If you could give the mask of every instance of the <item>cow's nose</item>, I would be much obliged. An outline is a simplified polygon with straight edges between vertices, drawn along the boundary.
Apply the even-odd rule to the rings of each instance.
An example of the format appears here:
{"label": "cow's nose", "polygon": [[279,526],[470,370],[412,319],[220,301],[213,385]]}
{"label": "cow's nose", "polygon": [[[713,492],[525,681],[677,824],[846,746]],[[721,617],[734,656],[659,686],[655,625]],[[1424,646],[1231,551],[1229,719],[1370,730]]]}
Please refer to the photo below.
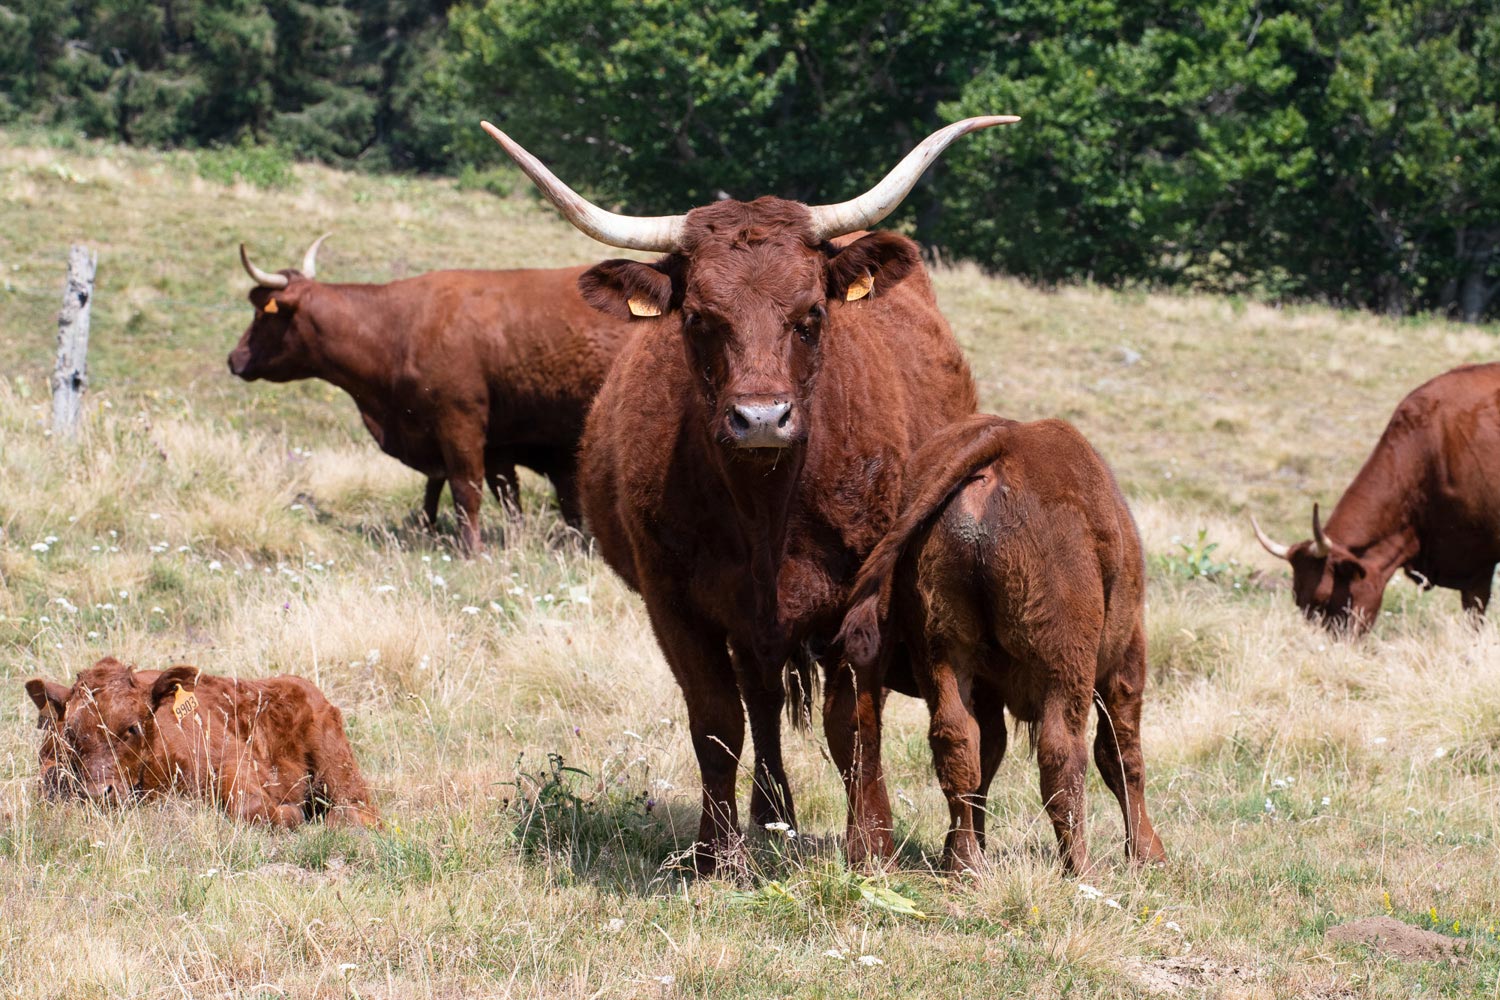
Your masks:
{"label": "cow's nose", "polygon": [[732,406],[729,418],[730,429],[737,447],[748,448],[782,448],[791,443],[795,433],[793,407],[790,401],[773,400],[740,403]]}

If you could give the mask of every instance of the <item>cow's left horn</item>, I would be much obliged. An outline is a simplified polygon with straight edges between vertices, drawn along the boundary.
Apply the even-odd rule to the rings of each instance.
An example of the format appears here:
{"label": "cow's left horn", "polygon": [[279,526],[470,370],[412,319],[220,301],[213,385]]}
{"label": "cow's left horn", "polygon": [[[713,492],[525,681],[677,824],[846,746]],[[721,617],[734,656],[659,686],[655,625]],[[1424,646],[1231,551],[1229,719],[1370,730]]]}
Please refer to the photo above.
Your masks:
{"label": "cow's left horn", "polygon": [[302,263],[301,272],[305,278],[312,279],[316,276],[316,257],[321,245],[332,233],[328,232],[318,237],[307,250]]}
{"label": "cow's left horn", "polygon": [[1285,560],[1289,557],[1290,547],[1276,542],[1269,538],[1259,525],[1257,520],[1252,512],[1250,518],[1256,538],[1266,551],[1275,557]]}
{"label": "cow's left horn", "polygon": [[1314,545],[1312,554],[1320,558],[1326,557],[1332,549],[1332,543],[1321,527],[1319,507],[1315,501],[1312,516],[1313,540]]}
{"label": "cow's left horn", "polygon": [[289,283],[289,279],[286,275],[268,273],[259,268],[250,261],[245,244],[240,243],[240,257],[245,270],[260,286],[273,289],[285,289]]}
{"label": "cow's left horn", "polygon": [[901,203],[928,167],[958,138],[970,132],[1019,121],[1019,117],[1011,115],[971,117],[949,125],[933,133],[916,147],[873,188],[856,198],[842,203],[811,207],[813,232],[817,242],[871,227],[886,217]]}
{"label": "cow's left horn", "polygon": [[491,123],[484,121],[480,125],[502,148],[564,216],[569,221],[586,234],[603,243],[620,248],[671,253],[679,249],[686,215],[647,217],[628,216],[607,211],[584,199],[559,179],[540,161]]}

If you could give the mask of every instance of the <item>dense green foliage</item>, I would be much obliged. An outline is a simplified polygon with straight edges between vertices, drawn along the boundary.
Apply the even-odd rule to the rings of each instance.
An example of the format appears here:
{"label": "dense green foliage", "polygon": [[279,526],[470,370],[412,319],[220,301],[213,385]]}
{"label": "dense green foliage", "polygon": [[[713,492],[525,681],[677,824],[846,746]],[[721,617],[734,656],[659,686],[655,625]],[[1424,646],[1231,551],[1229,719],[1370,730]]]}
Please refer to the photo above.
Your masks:
{"label": "dense green foliage", "polygon": [[1317,298],[1398,313],[1434,309],[1475,320],[1500,308],[1500,2],[1424,0],[1188,0],[1151,4],[1121,0],[946,0],[901,6],[870,0],[754,0],[733,4],[679,0],[461,0],[449,12],[447,0],[0,0],[0,120],[44,119],[143,144],[276,143],[297,155],[382,168],[472,170],[499,158],[472,123],[491,116],[573,183],[610,203],[647,212],[678,211],[721,195],[775,194],[814,200],[842,199],[877,178],[916,140],[945,120],[974,113],[1019,112],[1024,124],[959,142],[894,219],[944,251],[1040,281],[1182,284],[1274,297]]}

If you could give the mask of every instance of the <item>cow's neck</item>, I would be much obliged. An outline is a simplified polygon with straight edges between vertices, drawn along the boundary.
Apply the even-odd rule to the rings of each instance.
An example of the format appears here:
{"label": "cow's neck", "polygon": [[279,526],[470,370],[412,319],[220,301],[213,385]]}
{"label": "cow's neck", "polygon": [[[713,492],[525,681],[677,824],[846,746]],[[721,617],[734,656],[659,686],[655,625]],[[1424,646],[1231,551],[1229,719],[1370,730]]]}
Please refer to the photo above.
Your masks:
{"label": "cow's neck", "polygon": [[745,548],[754,603],[753,614],[754,641],[762,658],[775,660],[778,665],[785,657],[788,638],[778,605],[780,571],[788,551],[789,527],[806,456],[805,445],[788,449],[775,462],[737,461],[704,435],[706,446],[733,508],[734,519]]}
{"label": "cow's neck", "polygon": [[1418,500],[1424,495],[1424,468],[1398,460],[1398,450],[1383,437],[1329,517],[1325,531],[1332,540],[1348,549],[1366,563],[1367,572],[1374,571],[1386,580],[1420,552]]}
{"label": "cow's neck", "polygon": [[320,377],[349,393],[364,412],[377,412],[382,408],[379,401],[389,396],[395,374],[403,368],[397,347],[400,338],[389,335],[392,324],[400,324],[400,318],[389,314],[392,305],[380,286],[354,285],[326,285],[321,288],[316,310],[309,310],[316,329],[314,340]]}

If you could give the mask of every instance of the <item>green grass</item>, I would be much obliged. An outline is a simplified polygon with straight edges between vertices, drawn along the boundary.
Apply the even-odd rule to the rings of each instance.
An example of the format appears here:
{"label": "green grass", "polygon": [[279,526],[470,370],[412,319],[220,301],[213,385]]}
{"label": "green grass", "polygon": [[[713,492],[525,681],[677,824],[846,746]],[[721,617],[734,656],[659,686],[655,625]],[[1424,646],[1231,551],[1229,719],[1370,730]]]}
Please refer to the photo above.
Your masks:
{"label": "green grass", "polygon": [[[817,734],[789,736],[789,765],[803,827],[795,844],[755,831],[740,879],[686,880],[680,862],[697,826],[696,776],[681,702],[636,598],[556,522],[544,484],[525,482],[526,519],[474,563],[411,524],[423,481],[376,451],[344,396],[323,384],[243,385],[226,374],[223,358],[250,317],[235,248],[244,239],[268,269],[295,262],[313,236],[333,229],[319,268],[331,280],[384,280],[437,267],[563,265],[604,255],[499,173],[452,182],[355,176],[298,165],[280,188],[206,178],[199,158],[77,143],[66,149],[0,136],[0,683],[11,692],[0,733],[0,994],[32,996],[969,996],[983,993],[1051,997],[1194,996],[1488,996],[1500,989],[1500,627],[1465,625],[1454,595],[1394,583],[1375,635],[1351,646],[1309,628],[1292,609],[1284,568],[1258,550],[1243,515],[1249,507],[1282,539],[1306,536],[1311,501],[1333,502],[1405,391],[1457,363],[1494,357],[1496,330],[1174,296],[1073,289],[1048,293],[962,267],[937,273],[938,296],[972,359],[985,407],[1017,417],[1069,417],[1121,472],[1150,554],[1151,682],[1144,715],[1150,802],[1172,862],[1145,872],[1121,864],[1119,817],[1097,779],[1089,786],[1097,897],[1057,873],[1032,761],[1020,747],[1002,767],[992,797],[992,874],[952,884],[933,873],[945,821],[918,704],[893,697],[885,754],[902,847],[900,871],[872,878],[840,863],[843,794]],[[237,826],[201,806],[177,801],[113,813],[37,802],[33,713],[19,682],[37,673],[65,679],[106,652],[152,667],[188,661],[222,674],[302,673],[339,703],[388,825],[370,836],[312,827],[287,835]],[[67,243],[80,239],[100,248],[87,427],[77,446],[46,435],[46,389]],[[1463,964],[1401,963],[1322,940],[1325,927],[1385,912],[1468,942]]]}

